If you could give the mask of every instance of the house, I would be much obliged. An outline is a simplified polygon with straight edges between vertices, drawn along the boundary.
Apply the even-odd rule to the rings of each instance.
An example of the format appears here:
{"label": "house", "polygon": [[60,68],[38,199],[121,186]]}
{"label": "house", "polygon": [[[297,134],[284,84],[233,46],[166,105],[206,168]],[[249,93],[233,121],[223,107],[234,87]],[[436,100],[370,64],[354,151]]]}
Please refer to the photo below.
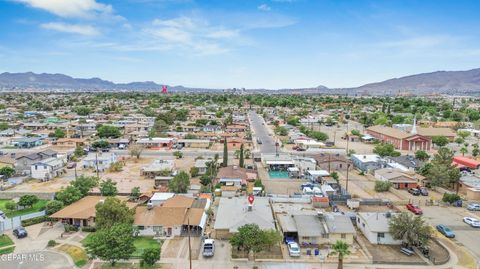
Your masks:
{"label": "house", "polygon": [[98,166],[98,170],[103,172],[109,168],[110,168],[111,164],[115,163],[117,161],[117,157],[115,153],[111,152],[103,152],[97,153],[91,152],[82,160],[82,164],[83,168],[92,168],[96,170]]}
{"label": "house", "polygon": [[254,170],[244,168],[232,165],[230,165],[226,167],[222,167],[218,170],[217,177],[217,181],[220,182],[226,182],[230,180],[235,180],[241,182],[241,184],[246,184],[247,181],[255,181],[257,178],[257,172]]}
{"label": "house", "polygon": [[319,170],[333,171],[346,171],[348,166],[349,170],[353,169],[353,167],[352,162],[343,155],[338,154],[334,154],[322,153],[313,157],[316,161]]}
{"label": "house", "polygon": [[30,175],[31,171],[31,168],[32,164],[48,158],[57,157],[57,152],[52,150],[45,150],[34,153],[29,154],[16,156],[15,161],[15,166],[16,174],[23,175]]}
{"label": "house", "polygon": [[56,145],[59,147],[64,147],[73,148],[80,147],[84,145],[85,145],[86,140],[82,138],[61,138],[56,141]]}
{"label": "house", "polygon": [[203,175],[207,172],[208,164],[208,163],[214,161],[211,159],[197,159],[198,160],[195,160],[194,168],[195,166],[198,170],[199,175]]}
{"label": "house", "polygon": [[[351,220],[348,216],[334,213],[325,213],[314,208],[312,204],[299,198],[287,198],[287,200],[283,199],[279,201],[272,200],[272,207],[278,224],[278,228],[282,233],[283,236],[296,240],[301,244],[309,244],[316,245],[333,244],[338,240],[344,241],[352,245],[356,236],[356,232]],[[328,197],[320,197],[325,198],[328,202]]]}
{"label": "house", "polygon": [[179,139],[176,144],[186,148],[197,148],[206,149],[210,147],[210,140],[194,139]]}
{"label": "house", "polygon": [[141,145],[148,149],[171,149],[174,144],[174,138],[152,137],[154,138],[142,138],[137,140],[137,144]]}
{"label": "house", "polygon": [[205,125],[202,129],[203,132],[218,132],[222,131],[222,127],[218,125]]}
{"label": "house", "polygon": [[210,207],[210,200],[201,198],[193,198],[182,195],[176,195],[163,202],[159,207],[149,203],[146,207],[137,207],[134,220],[134,224],[137,228],[140,236],[170,237],[188,235],[188,231],[192,235],[199,236],[203,233],[207,220],[206,210]]}
{"label": "house", "polygon": [[[51,215],[50,218],[52,218],[62,222],[62,223],[67,224],[73,225],[79,227],[93,227],[95,224],[96,209],[96,205],[103,202],[108,198],[101,196],[86,196],[70,205],[65,207],[59,211]],[[126,203],[127,207],[131,209],[137,205],[135,203],[127,202],[128,197],[118,196],[116,198]]]}
{"label": "house", "polygon": [[361,171],[365,173],[371,171],[373,171],[382,167],[382,161],[379,155],[374,154],[366,155],[362,155],[354,154],[352,155],[351,156],[351,160],[354,166],[355,167]]}
{"label": "house", "polygon": [[153,206],[157,206],[161,205],[166,201],[171,198],[175,196],[175,193],[156,192],[150,197],[149,201]]}
{"label": "house", "polygon": [[468,200],[473,200],[477,201],[480,200],[480,178],[474,175],[465,175],[460,178],[459,191],[461,193],[465,194]]}
{"label": "house", "polygon": [[64,168],[67,161],[65,157],[52,157],[33,163],[31,167],[31,177],[43,181],[47,181],[63,174],[66,172]]}
{"label": "house", "polygon": [[112,148],[115,148],[126,149],[130,143],[130,140],[126,138],[118,138],[116,139],[108,139],[107,141]]}
{"label": "house", "polygon": [[375,170],[374,175],[376,179],[383,181],[388,181],[392,183],[395,189],[402,189],[417,188],[419,182],[426,178],[422,176],[415,173],[408,173],[397,169],[389,168],[383,168]]}
{"label": "house", "polygon": [[370,243],[374,244],[397,245],[401,244],[402,240],[395,240],[389,231],[389,225],[391,217],[394,213],[364,212],[358,212],[356,220],[356,225],[364,235]]}
{"label": "house", "polygon": [[403,156],[393,157],[389,156],[385,157],[386,166],[389,167],[401,170],[405,172],[409,172],[407,171],[413,172],[419,169],[423,166],[424,162],[418,159],[411,155],[401,155]]}
{"label": "house", "polygon": [[33,148],[38,146],[43,145],[43,138],[39,137],[25,137],[21,138],[13,139],[11,143],[14,146],[18,148]]}
{"label": "house", "polygon": [[214,237],[218,239],[227,239],[237,232],[239,227],[241,227],[246,224],[257,224],[262,230],[275,229],[275,223],[269,202],[269,198],[265,197],[256,197],[251,207],[246,197],[232,197],[226,198],[222,197],[220,200],[217,212],[215,217],[214,232]]}
{"label": "house", "polygon": [[147,177],[153,178],[156,176],[170,176],[175,170],[175,161],[169,159],[165,160],[161,159],[156,159],[158,160],[155,160],[147,166],[141,168],[141,174]]}
{"label": "house", "polygon": [[431,149],[432,139],[428,136],[424,136],[416,132],[414,127],[411,132],[406,132],[402,130],[391,127],[376,125],[377,126],[372,126],[366,129],[367,134],[382,142],[392,144],[396,149],[410,151],[425,150],[427,151]]}
{"label": "house", "polygon": [[245,140],[241,138],[236,137],[232,137],[234,138],[227,139],[227,146],[228,150],[238,150],[240,149],[242,144],[246,147],[250,145],[250,142]]}
{"label": "house", "polygon": [[296,146],[300,149],[308,150],[309,149],[318,149],[326,146],[325,145],[325,144],[321,142],[315,141],[317,140],[307,139],[301,139],[299,140],[295,140],[294,142]]}

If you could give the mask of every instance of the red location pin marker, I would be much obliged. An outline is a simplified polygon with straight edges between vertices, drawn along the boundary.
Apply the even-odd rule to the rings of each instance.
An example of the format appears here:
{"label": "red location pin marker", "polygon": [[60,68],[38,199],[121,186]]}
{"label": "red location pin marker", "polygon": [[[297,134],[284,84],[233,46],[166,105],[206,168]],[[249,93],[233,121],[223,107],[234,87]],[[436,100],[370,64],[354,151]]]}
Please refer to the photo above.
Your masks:
{"label": "red location pin marker", "polygon": [[253,204],[254,200],[255,199],[253,195],[249,195],[248,200],[251,206]]}

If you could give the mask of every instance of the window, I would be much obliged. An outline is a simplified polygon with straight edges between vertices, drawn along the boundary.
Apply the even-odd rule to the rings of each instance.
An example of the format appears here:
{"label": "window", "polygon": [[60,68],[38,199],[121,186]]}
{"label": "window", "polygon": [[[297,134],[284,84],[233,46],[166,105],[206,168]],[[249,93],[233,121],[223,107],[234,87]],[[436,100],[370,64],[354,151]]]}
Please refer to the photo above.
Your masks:
{"label": "window", "polygon": [[144,230],[146,228],[143,226],[138,226],[139,231],[140,230]]}
{"label": "window", "polygon": [[322,234],[322,238],[328,239],[329,238],[329,234]]}
{"label": "window", "polygon": [[341,234],[341,239],[346,239],[346,234],[344,233]]}
{"label": "window", "polygon": [[384,238],[385,236],[385,234],[383,233],[377,233],[377,238]]}
{"label": "window", "polygon": [[38,166],[36,164],[35,166],[35,170],[38,170]]}

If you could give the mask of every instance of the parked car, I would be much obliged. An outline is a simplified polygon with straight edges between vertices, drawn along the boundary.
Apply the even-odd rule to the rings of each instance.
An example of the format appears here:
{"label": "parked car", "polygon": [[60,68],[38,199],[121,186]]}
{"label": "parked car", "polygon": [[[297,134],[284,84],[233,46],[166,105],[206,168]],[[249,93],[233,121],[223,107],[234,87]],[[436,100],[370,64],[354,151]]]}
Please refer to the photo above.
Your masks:
{"label": "parked car", "polygon": [[76,163],[75,162],[71,162],[67,164],[67,169],[71,169],[76,167]]}
{"label": "parked car", "polygon": [[422,196],[428,196],[428,192],[427,188],[423,187],[419,187],[417,188]]}
{"label": "parked car", "polygon": [[257,144],[262,144],[262,141],[261,140],[257,138]]}
{"label": "parked car", "polygon": [[473,211],[480,211],[480,204],[476,203],[472,203],[474,204],[469,204],[467,207],[468,210]]}
{"label": "parked car", "polygon": [[18,227],[13,230],[13,234],[19,239],[22,238],[27,237],[28,234],[25,228],[21,226]]}
{"label": "parked car", "polygon": [[420,194],[420,190],[415,188],[409,188],[408,191],[409,193],[415,196],[419,196]]}
{"label": "parked car", "polygon": [[299,245],[295,242],[288,242],[287,247],[288,247],[289,255],[292,257],[299,257],[300,255],[300,250]]}
{"label": "parked car", "polygon": [[464,217],[463,220],[464,222],[472,227],[476,228],[480,228],[480,221],[477,219],[470,217]]}
{"label": "parked car", "polygon": [[446,225],[440,224],[441,225],[437,225],[436,228],[438,231],[448,238],[455,238],[455,233],[448,227]]}
{"label": "parked car", "polygon": [[413,213],[417,215],[422,215],[423,213],[422,209],[417,206],[410,203],[406,205],[406,208]]}
{"label": "parked car", "polygon": [[215,248],[214,240],[212,239],[205,239],[203,245],[203,251],[202,255],[205,257],[210,257],[214,256]]}

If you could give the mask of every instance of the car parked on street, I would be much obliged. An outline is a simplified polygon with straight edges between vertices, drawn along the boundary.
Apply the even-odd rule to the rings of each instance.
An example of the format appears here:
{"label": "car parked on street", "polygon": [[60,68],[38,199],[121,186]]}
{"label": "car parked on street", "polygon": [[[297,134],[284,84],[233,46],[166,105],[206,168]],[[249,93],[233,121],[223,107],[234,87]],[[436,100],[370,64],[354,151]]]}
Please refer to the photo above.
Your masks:
{"label": "car parked on street", "polygon": [[416,215],[422,215],[423,213],[422,209],[417,206],[410,203],[406,205],[406,208],[410,211]]}
{"label": "car parked on street", "polygon": [[441,225],[437,225],[436,228],[439,232],[448,238],[455,238],[455,233],[448,227],[446,225],[440,224]]}
{"label": "car parked on street", "polygon": [[215,248],[214,240],[212,239],[205,239],[203,245],[203,254],[201,254],[205,257],[212,257],[214,256]]}
{"label": "car parked on street", "polygon": [[288,250],[291,257],[299,257],[300,255],[300,250],[299,245],[295,242],[290,241],[290,242],[287,243]]}
{"label": "car parked on street", "polygon": [[478,219],[470,217],[464,217],[463,220],[464,222],[472,227],[476,228],[480,228],[480,221]]}
{"label": "car parked on street", "polygon": [[474,204],[469,204],[467,207],[468,210],[473,211],[480,211],[480,204],[476,203],[472,203]]}
{"label": "car parked on street", "polygon": [[17,239],[21,239],[22,238],[27,237],[28,234],[25,228],[21,226],[18,227],[13,230],[13,235],[17,237]]}

